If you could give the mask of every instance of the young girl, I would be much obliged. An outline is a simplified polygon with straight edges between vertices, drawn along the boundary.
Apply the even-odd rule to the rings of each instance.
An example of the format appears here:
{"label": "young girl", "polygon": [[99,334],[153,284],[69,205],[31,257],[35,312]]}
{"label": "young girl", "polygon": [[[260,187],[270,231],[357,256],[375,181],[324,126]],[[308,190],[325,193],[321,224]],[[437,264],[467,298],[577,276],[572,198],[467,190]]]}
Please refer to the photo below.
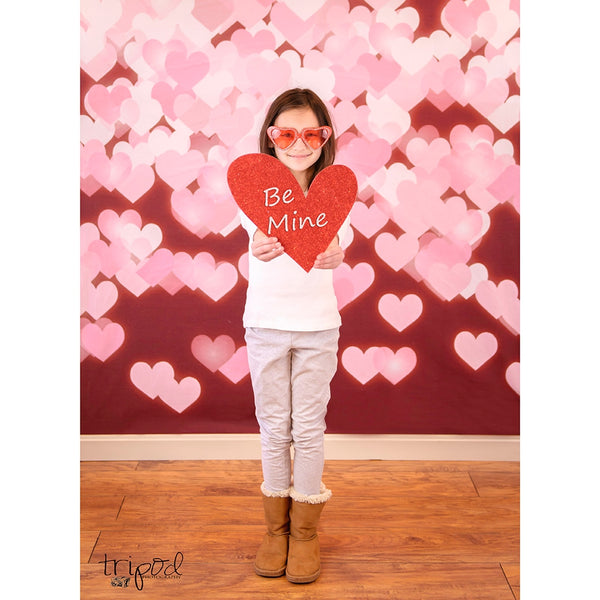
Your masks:
{"label": "young girl", "polygon": [[[336,371],[340,317],[334,292],[332,270],[343,262],[344,254],[339,241],[349,226],[348,218],[327,250],[317,257],[313,268],[308,274],[286,254],[280,242],[261,231],[242,212],[242,223],[250,237],[249,281],[243,321],[258,422],[261,436],[263,480],[261,487],[267,530],[256,557],[255,570],[260,576],[277,577],[284,574],[293,583],[310,583],[320,575],[320,549],[316,531],[321,512],[331,493],[321,482],[324,464],[324,446],[325,417],[330,396],[330,383]],[[327,108],[314,92],[306,89],[292,89],[281,94],[270,106],[260,133],[260,151],[277,157],[290,170],[305,193],[318,172],[334,162],[335,152],[332,124]],[[291,457],[292,444],[294,448],[293,469]]]}

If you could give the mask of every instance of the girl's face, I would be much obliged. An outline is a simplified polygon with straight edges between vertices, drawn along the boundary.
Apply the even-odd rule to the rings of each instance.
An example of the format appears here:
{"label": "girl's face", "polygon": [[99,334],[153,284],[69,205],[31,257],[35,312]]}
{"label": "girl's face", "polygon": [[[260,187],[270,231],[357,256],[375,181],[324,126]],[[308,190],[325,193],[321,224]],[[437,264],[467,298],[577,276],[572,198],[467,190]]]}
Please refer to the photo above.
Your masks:
{"label": "girl's face", "polygon": [[[278,159],[293,172],[298,180],[299,175],[304,180],[307,170],[314,165],[321,155],[322,148],[314,149],[307,145],[300,136],[292,145],[284,150],[274,145],[275,154]],[[313,111],[307,107],[289,109],[281,112],[275,120],[273,125],[284,128],[287,127],[295,128],[298,132],[305,128],[318,127],[323,124],[318,122],[317,118]]]}

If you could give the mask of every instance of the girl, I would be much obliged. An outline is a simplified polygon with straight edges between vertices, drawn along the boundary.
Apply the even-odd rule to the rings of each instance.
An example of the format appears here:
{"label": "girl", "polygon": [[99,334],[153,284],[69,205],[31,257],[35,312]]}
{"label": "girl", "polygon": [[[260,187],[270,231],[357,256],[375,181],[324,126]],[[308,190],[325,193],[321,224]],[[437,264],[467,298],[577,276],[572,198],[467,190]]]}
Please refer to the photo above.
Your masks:
{"label": "girl", "polygon": [[[323,446],[327,405],[330,397],[330,382],[336,371],[340,317],[334,292],[332,270],[343,262],[344,253],[340,245],[341,236],[350,228],[348,218],[328,248],[317,257],[313,268],[308,274],[288,256],[276,238],[265,235],[242,213],[242,223],[250,237],[249,281],[243,321],[256,408],[261,437],[263,481],[261,487],[267,530],[256,557],[255,570],[260,576],[277,577],[284,574],[293,583],[310,583],[320,575],[320,549],[316,531],[321,512],[331,493],[321,482],[324,464]],[[327,108],[313,91],[305,89],[292,89],[281,94],[270,106],[260,133],[260,151],[278,158],[290,170],[305,193],[318,172],[334,162],[335,152],[332,124]],[[295,450],[292,470],[291,445]]]}

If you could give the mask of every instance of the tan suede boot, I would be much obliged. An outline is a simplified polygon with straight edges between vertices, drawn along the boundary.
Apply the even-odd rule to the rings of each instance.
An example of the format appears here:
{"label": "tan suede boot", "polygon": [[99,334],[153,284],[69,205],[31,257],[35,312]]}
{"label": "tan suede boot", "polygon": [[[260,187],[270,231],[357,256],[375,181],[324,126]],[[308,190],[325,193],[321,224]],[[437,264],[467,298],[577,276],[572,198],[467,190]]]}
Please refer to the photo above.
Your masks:
{"label": "tan suede boot", "polygon": [[317,532],[317,527],[325,502],[331,497],[332,493],[322,485],[320,494],[306,496],[298,493],[293,487],[289,490],[292,501],[290,511],[290,534],[286,576],[291,583],[310,583],[316,580],[320,574],[320,547]]}
{"label": "tan suede boot", "polygon": [[265,488],[263,483],[261,487],[267,531],[258,550],[255,562],[255,572],[259,575],[265,577],[279,577],[285,573],[287,560],[290,525],[289,514],[290,506],[289,489],[279,492],[271,492]]}

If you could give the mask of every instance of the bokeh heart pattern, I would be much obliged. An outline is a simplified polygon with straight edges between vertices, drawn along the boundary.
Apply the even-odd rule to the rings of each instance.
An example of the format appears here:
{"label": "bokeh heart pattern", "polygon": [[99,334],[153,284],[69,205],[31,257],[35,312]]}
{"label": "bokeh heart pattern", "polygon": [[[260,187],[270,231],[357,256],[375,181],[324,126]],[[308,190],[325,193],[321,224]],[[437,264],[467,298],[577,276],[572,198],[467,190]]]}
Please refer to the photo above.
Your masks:
{"label": "bokeh heart pattern", "polygon": [[[421,320],[451,304],[464,303],[490,323],[489,332],[465,319],[456,323],[453,340],[446,340],[447,359],[458,367],[480,372],[503,356],[496,323],[511,336],[519,335],[519,288],[516,276],[490,276],[489,264],[475,253],[497,225],[497,206],[508,206],[518,216],[520,208],[518,150],[513,133],[519,122],[519,1],[438,1],[437,22],[426,32],[418,8],[388,2],[233,0],[224,3],[85,1],[81,7],[81,70],[88,84],[82,92],[80,177],[83,203],[96,208],[81,226],[81,360],[103,362],[108,375],[114,358],[127,351],[129,325],[109,318],[121,301],[143,302],[148,295],[194,293],[211,307],[242,295],[247,275],[247,255],[227,253],[228,237],[239,232],[239,215],[227,186],[227,166],[240,155],[256,152],[258,130],[267,105],[282,90],[296,85],[312,87],[330,107],[338,137],[337,162],[351,168],[358,180],[358,197],[351,211],[352,239],[345,263],[333,272],[339,310],[348,312],[363,298],[371,298],[364,321],[377,320],[398,336],[398,344],[361,344],[343,336],[340,364],[359,389],[375,379],[400,387],[418,371],[424,360],[401,341]],[[199,399],[201,383],[194,378],[175,379],[176,355],[152,364],[130,358],[130,381],[139,392],[181,414]],[[221,377],[234,386],[248,375],[245,345],[227,333],[190,332],[189,351],[205,371],[199,377]],[[519,362],[512,356],[502,384],[519,393]],[[419,287],[416,294],[380,282],[409,276]],[[414,115],[425,109],[440,116],[436,124],[418,125]],[[164,196],[163,211],[149,213],[145,208],[156,193]],[[200,251],[173,241],[178,234],[196,238]],[[464,116],[458,121],[442,118],[453,111]]]}

